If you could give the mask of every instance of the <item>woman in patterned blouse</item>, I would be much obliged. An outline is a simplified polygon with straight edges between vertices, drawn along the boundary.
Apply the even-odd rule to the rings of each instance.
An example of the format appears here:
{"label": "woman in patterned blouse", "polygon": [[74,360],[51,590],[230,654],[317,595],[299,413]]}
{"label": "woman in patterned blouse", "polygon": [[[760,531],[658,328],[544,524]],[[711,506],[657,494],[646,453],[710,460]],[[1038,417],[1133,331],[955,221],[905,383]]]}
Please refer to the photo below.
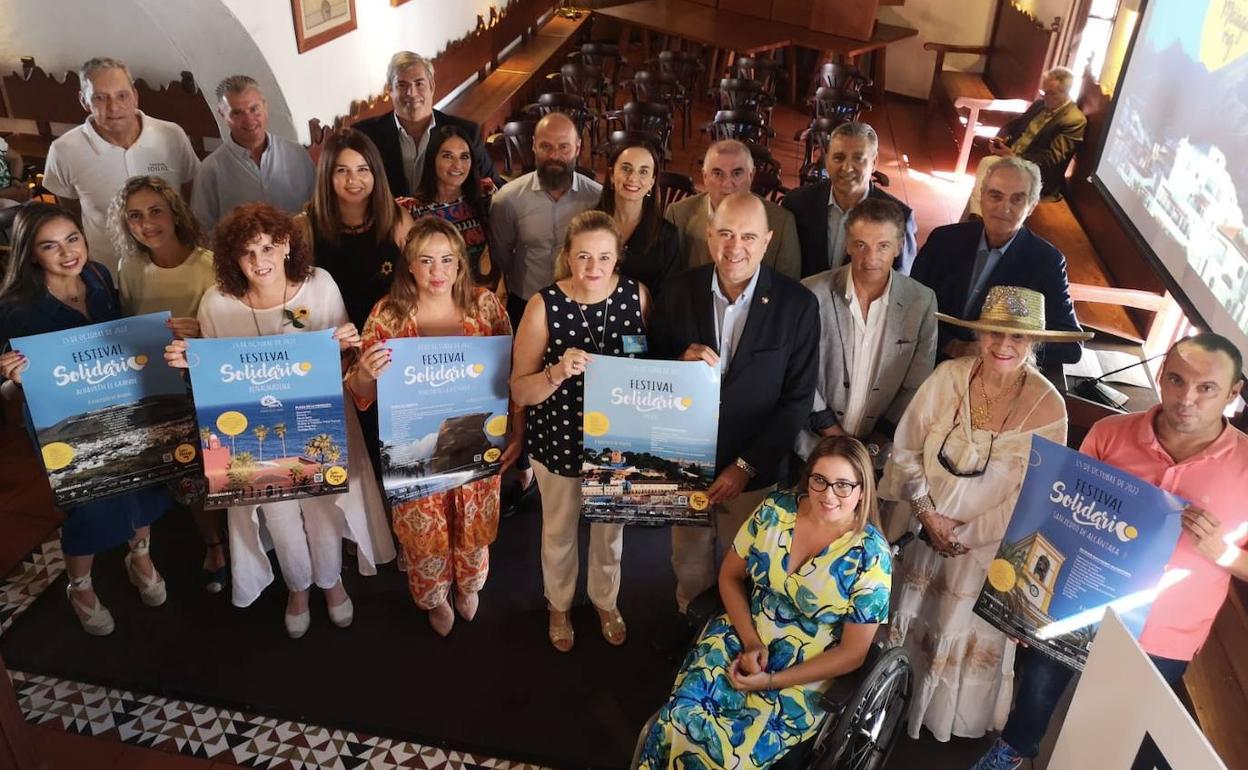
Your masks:
{"label": "woman in patterned blouse", "polygon": [[[438,217],[426,216],[416,221],[404,246],[402,266],[395,270],[391,291],[374,306],[363,329],[363,353],[348,373],[347,382],[360,410],[369,409],[377,399],[377,378],[392,364],[388,340],[402,337],[511,335],[511,325],[502,303],[489,290],[473,286],[465,244],[454,225]],[[512,430],[500,461],[499,473],[452,489],[393,505],[393,525],[406,557],[409,588],[416,606],[428,612],[431,625],[443,637],[451,632],[455,617],[449,597],[454,583],[454,607],[466,621],[474,619],[488,571],[488,548],[498,533],[500,475],[519,455],[524,430],[523,419],[511,420]]]}

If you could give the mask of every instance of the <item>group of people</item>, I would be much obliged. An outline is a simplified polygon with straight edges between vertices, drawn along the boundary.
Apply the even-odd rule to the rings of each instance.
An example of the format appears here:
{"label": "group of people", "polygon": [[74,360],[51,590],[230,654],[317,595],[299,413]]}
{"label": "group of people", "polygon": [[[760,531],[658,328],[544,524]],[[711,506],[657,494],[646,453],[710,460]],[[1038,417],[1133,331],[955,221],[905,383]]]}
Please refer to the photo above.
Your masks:
{"label": "group of people", "polygon": [[[972,606],[1018,498],[1033,434],[1066,443],[1065,403],[1039,366],[1078,360],[1084,338],[1070,301],[1064,256],[1023,224],[1040,199],[1045,175],[1023,152],[1002,152],[981,179],[980,218],[936,228],[919,249],[913,213],[875,181],[879,139],[869,125],[849,122],[833,131],[825,157],[827,180],[791,191],[780,206],[752,195],[753,155],[737,141],[714,142],[702,162],[703,192],[662,208],[657,183],[661,150],[637,141],[614,151],[603,184],[577,170],[582,135],[569,117],[554,112],[537,123],[533,144],[536,169],[505,183],[496,173],[477,126],[433,109],[434,66],[416,53],[399,52],[386,71],[394,111],[330,133],[314,164],[304,149],[268,131],[264,93],[245,75],[224,79],[215,94],[228,135],[201,164],[179,127],[142,114],[128,69],[114,59],[92,59],[80,72],[87,121],[52,143],[44,182],[60,204],[25,203],[15,219],[12,256],[0,286],[0,340],[169,310],[168,365],[185,367],[187,338],[260,336],[332,329],[342,353],[352,485],[341,495],[205,511],[200,484],[148,488],[68,508],[63,530],[69,605],[88,634],[109,634],[115,622],[91,585],[93,555],[127,543],[126,570],[145,604],[163,604],[166,586],[151,558],[151,525],[177,503],[190,509],[204,542],[203,586],[247,607],[274,579],[260,531],[268,530],[288,595],[283,623],[292,638],[308,632],[312,584],[322,589],[331,622],[350,626],[354,609],[341,581],[343,539],[354,542],[363,575],[401,555],[413,601],[441,636],[476,614],[503,505],[500,474],[410,502],[386,506],[378,486],[377,381],[392,363],[388,340],[414,336],[514,335],[508,433],[500,466],[537,485],[542,511],[540,557],[551,645],[565,654],[575,647],[571,610],[577,589],[584,374],[601,355],[704,362],[722,374],[711,526],[671,528],[677,608],[716,585],[726,608],[698,637],[644,746],[642,766],[767,767],[817,730],[825,682],[860,665],[878,634],[907,649],[917,672],[908,730],[926,727],[940,740],[1006,730],[977,768],[1012,768],[1035,751],[1070,673],[1038,654],[1015,656],[1015,643],[973,614]],[[1193,501],[1173,563],[1193,575],[1158,598],[1141,642],[1173,682],[1203,642],[1232,577],[1248,578],[1243,542],[1248,517],[1234,502],[1248,494],[1248,440],[1221,416],[1241,388],[1241,353],[1220,336],[1205,334],[1177,343],[1162,366],[1160,407],[1098,423],[1082,450]],[[607,643],[624,645],[628,629],[618,607],[624,527],[596,522],[590,528],[586,586]],[[1036,111],[1022,133],[1034,147],[1066,103]],[[27,359],[9,345],[0,356],[0,377],[20,386]],[[895,566],[886,539],[908,529],[924,533]]]}

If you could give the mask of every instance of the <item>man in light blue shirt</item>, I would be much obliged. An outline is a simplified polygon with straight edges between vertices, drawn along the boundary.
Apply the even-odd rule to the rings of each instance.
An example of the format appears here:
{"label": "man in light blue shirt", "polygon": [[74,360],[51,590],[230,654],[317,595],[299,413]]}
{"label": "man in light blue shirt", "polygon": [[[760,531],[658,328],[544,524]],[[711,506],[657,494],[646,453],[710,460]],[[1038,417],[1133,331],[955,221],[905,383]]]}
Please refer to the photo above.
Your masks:
{"label": "man in light blue shirt", "polygon": [[311,198],[315,176],[313,165],[307,150],[295,142],[269,133],[267,103],[256,81],[247,75],[233,75],[222,80],[216,90],[218,110],[229,130],[219,147],[204,160],[195,181],[191,204],[192,210],[204,228],[210,231],[222,217],[237,205],[249,202],[266,202],[288,213],[298,213]]}

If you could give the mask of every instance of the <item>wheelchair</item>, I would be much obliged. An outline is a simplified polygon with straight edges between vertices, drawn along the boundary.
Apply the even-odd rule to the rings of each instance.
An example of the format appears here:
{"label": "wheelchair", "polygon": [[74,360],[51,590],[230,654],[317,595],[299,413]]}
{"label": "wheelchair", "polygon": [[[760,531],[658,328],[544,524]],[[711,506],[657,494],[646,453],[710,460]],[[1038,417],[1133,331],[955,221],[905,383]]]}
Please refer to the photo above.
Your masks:
{"label": "wheelchair", "polygon": [[[899,647],[890,648],[878,640],[873,643],[863,664],[857,670],[835,678],[819,701],[826,714],[814,736],[789,750],[772,766],[772,770],[883,770],[902,731],[914,684],[913,669],[906,653]],[[694,625],[702,629],[697,638],[701,638],[707,624],[723,610],[717,588],[713,587],[689,604],[688,614]],[[657,710],[647,721],[641,730],[629,770],[637,768],[647,738],[658,717]],[[895,556],[914,535],[908,533],[891,547]]]}

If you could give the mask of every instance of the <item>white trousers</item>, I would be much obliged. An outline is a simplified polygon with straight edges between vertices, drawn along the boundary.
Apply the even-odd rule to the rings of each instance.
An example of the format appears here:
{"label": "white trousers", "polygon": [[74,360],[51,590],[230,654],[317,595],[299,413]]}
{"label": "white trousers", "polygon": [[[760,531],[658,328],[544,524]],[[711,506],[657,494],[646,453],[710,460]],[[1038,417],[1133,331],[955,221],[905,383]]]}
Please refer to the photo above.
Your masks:
{"label": "white trousers", "polygon": [[[530,458],[542,498],[542,529],[541,558],[545,596],[553,610],[564,612],[570,610],[576,589],[579,565],[579,523],[581,511],[581,480],[555,474],[536,459]],[[606,611],[615,610],[620,586],[620,569],[623,541],[623,525],[594,523],[590,527],[590,539],[587,570],[587,589],[590,600],[596,607]]]}
{"label": "white trousers", "polygon": [[672,564],[677,580],[676,599],[679,610],[683,613],[692,600],[716,583],[719,563],[716,546],[717,540],[725,551],[730,548],[739,530],[768,495],[775,489],[774,485],[759,490],[743,492],[739,496],[712,509],[713,527],[672,527]]}
{"label": "white trousers", "polygon": [[346,522],[342,511],[331,496],[265,503],[260,506],[260,514],[272,540],[283,579],[288,589],[293,592],[308,590],[314,582],[321,589],[332,589],[340,580],[342,565],[342,543]]}

